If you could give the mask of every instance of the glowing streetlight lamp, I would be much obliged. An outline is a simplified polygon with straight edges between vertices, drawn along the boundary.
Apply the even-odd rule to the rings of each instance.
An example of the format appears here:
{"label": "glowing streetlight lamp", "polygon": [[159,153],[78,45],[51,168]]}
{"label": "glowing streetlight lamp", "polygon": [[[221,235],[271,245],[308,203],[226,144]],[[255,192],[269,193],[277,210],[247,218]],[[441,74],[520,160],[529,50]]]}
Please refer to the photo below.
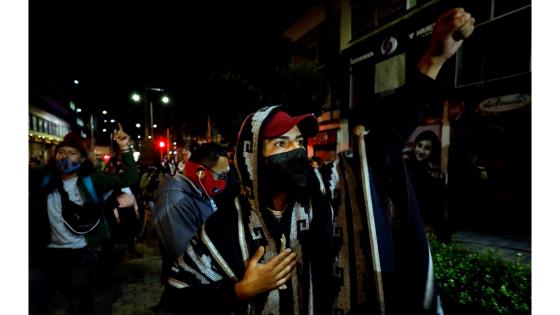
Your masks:
{"label": "glowing streetlight lamp", "polygon": [[[157,128],[157,124],[153,124],[153,104],[152,100],[149,96],[149,91],[159,92],[159,93],[163,94],[164,90],[160,88],[145,88],[144,94],[142,97],[140,93],[134,92],[130,95],[133,102],[139,103],[143,98],[145,99],[144,104],[145,124],[144,122],[145,131],[145,135],[149,135],[149,140],[153,135],[153,128]],[[162,95],[160,101],[164,104],[170,103],[170,98],[166,95]],[[148,124],[147,113],[147,109],[146,107],[149,103],[149,117],[150,119]],[[147,129],[151,126],[151,130]]]}
{"label": "glowing streetlight lamp", "polygon": [[141,99],[140,95],[138,93],[134,93],[131,95],[131,99],[135,102],[139,102]]}

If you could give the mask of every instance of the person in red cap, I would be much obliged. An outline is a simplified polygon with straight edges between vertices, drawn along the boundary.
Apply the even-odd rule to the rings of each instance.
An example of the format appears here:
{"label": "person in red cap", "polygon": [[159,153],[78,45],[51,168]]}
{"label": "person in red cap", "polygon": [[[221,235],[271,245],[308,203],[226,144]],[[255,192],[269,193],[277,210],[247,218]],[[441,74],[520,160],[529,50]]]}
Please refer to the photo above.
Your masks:
{"label": "person in red cap", "polygon": [[[308,162],[305,140],[318,132],[318,121],[310,114],[293,116],[284,108],[277,106],[267,106],[249,115],[241,126],[235,153],[235,164],[240,179],[242,192],[236,200],[234,208],[222,208],[210,216],[171,269],[168,284],[176,289],[172,293],[177,301],[183,301],[183,307],[174,311],[179,314],[329,314],[438,314],[440,309],[428,273],[428,281],[421,282],[414,279],[409,287],[404,276],[414,274],[401,271],[393,278],[385,278],[384,283],[372,283],[371,270],[367,270],[362,274],[349,274],[350,266],[354,272],[369,262],[360,248],[369,247],[367,233],[363,228],[365,222],[353,223],[352,218],[343,225],[337,225],[335,239],[334,212]],[[431,82],[445,61],[452,56],[462,43],[454,41],[452,34],[458,30],[468,36],[472,30],[474,21],[462,9],[446,12],[435,27],[430,47],[418,65],[418,75]],[[415,94],[409,94],[403,104],[412,107],[423,105],[424,99],[415,99]],[[351,239],[340,239],[341,227],[357,230]],[[346,245],[351,242],[350,252],[339,253],[343,241]],[[385,141],[391,141],[390,137],[399,135],[386,133],[378,135]],[[412,255],[411,264],[418,264],[422,269],[425,264]],[[413,234],[400,234],[396,232],[397,242]],[[398,255],[399,264],[408,263]],[[341,199],[339,203],[346,205],[350,201]],[[339,257],[349,258],[342,262],[337,261]],[[382,236],[390,240],[390,232]],[[414,253],[416,248],[404,248]],[[383,248],[389,253],[394,248]],[[344,215],[336,212],[338,219]],[[336,209],[347,210],[341,205]],[[356,190],[355,185],[346,188]],[[418,248],[424,254],[424,247]]]}
{"label": "person in red cap", "polygon": [[30,288],[29,301],[30,314],[47,314],[54,289],[61,289],[68,300],[71,314],[94,314],[93,293],[93,282],[95,278],[97,265],[97,255],[101,241],[107,238],[108,233],[105,219],[102,214],[101,196],[108,191],[134,185],[139,179],[138,171],[129,145],[130,137],[124,132],[119,123],[119,129],[114,131],[114,138],[121,150],[123,162],[122,166],[123,172],[116,174],[94,172],[84,141],[78,133],[72,132],[66,135],[61,143],[56,147],[54,160],[40,183],[31,183],[29,210],[30,223],[29,264],[30,271],[29,284]]}
{"label": "person in red cap", "polygon": [[[304,314],[312,307],[317,314],[329,314],[333,292],[329,291],[334,257],[333,243],[332,210],[320,189],[318,181],[308,161],[306,139],[315,135],[318,130],[318,121],[312,114],[290,115],[284,107],[271,106],[263,108],[247,117],[240,130],[235,155],[235,164],[240,178],[242,194],[236,199],[235,208],[219,209],[209,218],[170,271],[168,282],[175,300],[182,301],[183,309],[174,310],[179,314],[187,307],[190,313],[219,314],[224,313]],[[197,299],[187,299],[192,295]]]}

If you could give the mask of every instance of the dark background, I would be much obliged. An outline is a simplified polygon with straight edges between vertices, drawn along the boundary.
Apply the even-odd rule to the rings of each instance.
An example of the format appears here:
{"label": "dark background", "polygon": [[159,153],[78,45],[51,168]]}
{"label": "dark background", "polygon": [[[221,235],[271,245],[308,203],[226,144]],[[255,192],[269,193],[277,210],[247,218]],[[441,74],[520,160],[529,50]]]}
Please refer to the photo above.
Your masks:
{"label": "dark background", "polygon": [[[272,71],[290,63],[290,42],[281,36],[282,32],[311,6],[317,5],[320,1],[308,0],[236,1],[173,2],[169,1],[100,1],[44,1],[32,0],[29,4],[29,83],[31,97],[54,85],[66,98],[70,97],[91,110],[105,108],[116,114],[119,121],[142,119],[142,111],[130,101],[130,93],[149,87],[163,88],[172,99],[174,124],[179,129],[182,121],[196,129],[205,128],[206,117],[224,111],[232,110],[232,103],[216,99],[208,107],[208,96],[224,94],[212,79],[229,72],[237,74],[239,83],[247,78],[253,82],[262,82],[270,78]],[[258,96],[248,95],[252,104],[248,108],[257,106]],[[240,91],[247,86],[235,87],[236,82],[229,88]],[[243,104],[235,104],[234,110],[243,110]],[[72,85],[74,78],[81,82],[78,87]],[[236,103],[244,103],[242,98]]]}

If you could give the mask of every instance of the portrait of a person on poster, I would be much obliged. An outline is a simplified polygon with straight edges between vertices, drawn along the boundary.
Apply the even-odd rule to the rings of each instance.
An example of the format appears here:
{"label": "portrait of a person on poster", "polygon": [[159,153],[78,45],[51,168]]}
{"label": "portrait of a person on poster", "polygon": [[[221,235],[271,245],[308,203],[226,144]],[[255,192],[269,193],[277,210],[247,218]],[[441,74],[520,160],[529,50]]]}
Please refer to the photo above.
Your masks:
{"label": "portrait of a person on poster", "polygon": [[438,124],[418,127],[409,140],[409,144],[405,150],[403,155],[415,192],[424,224],[428,233],[432,233],[439,237],[443,237],[445,186],[443,174],[440,167],[441,163],[441,142],[438,135],[442,127]]}

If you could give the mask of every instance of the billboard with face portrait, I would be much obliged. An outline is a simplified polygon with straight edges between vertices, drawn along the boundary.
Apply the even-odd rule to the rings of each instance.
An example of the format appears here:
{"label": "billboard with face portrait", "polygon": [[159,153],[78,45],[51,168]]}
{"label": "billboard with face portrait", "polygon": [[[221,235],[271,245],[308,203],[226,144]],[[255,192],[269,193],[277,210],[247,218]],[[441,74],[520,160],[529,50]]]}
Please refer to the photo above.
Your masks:
{"label": "billboard with face portrait", "polygon": [[442,128],[441,124],[427,124],[417,127],[416,129],[408,140],[403,151],[404,158],[413,158],[419,161],[427,160],[436,165],[441,165],[441,132]]}

